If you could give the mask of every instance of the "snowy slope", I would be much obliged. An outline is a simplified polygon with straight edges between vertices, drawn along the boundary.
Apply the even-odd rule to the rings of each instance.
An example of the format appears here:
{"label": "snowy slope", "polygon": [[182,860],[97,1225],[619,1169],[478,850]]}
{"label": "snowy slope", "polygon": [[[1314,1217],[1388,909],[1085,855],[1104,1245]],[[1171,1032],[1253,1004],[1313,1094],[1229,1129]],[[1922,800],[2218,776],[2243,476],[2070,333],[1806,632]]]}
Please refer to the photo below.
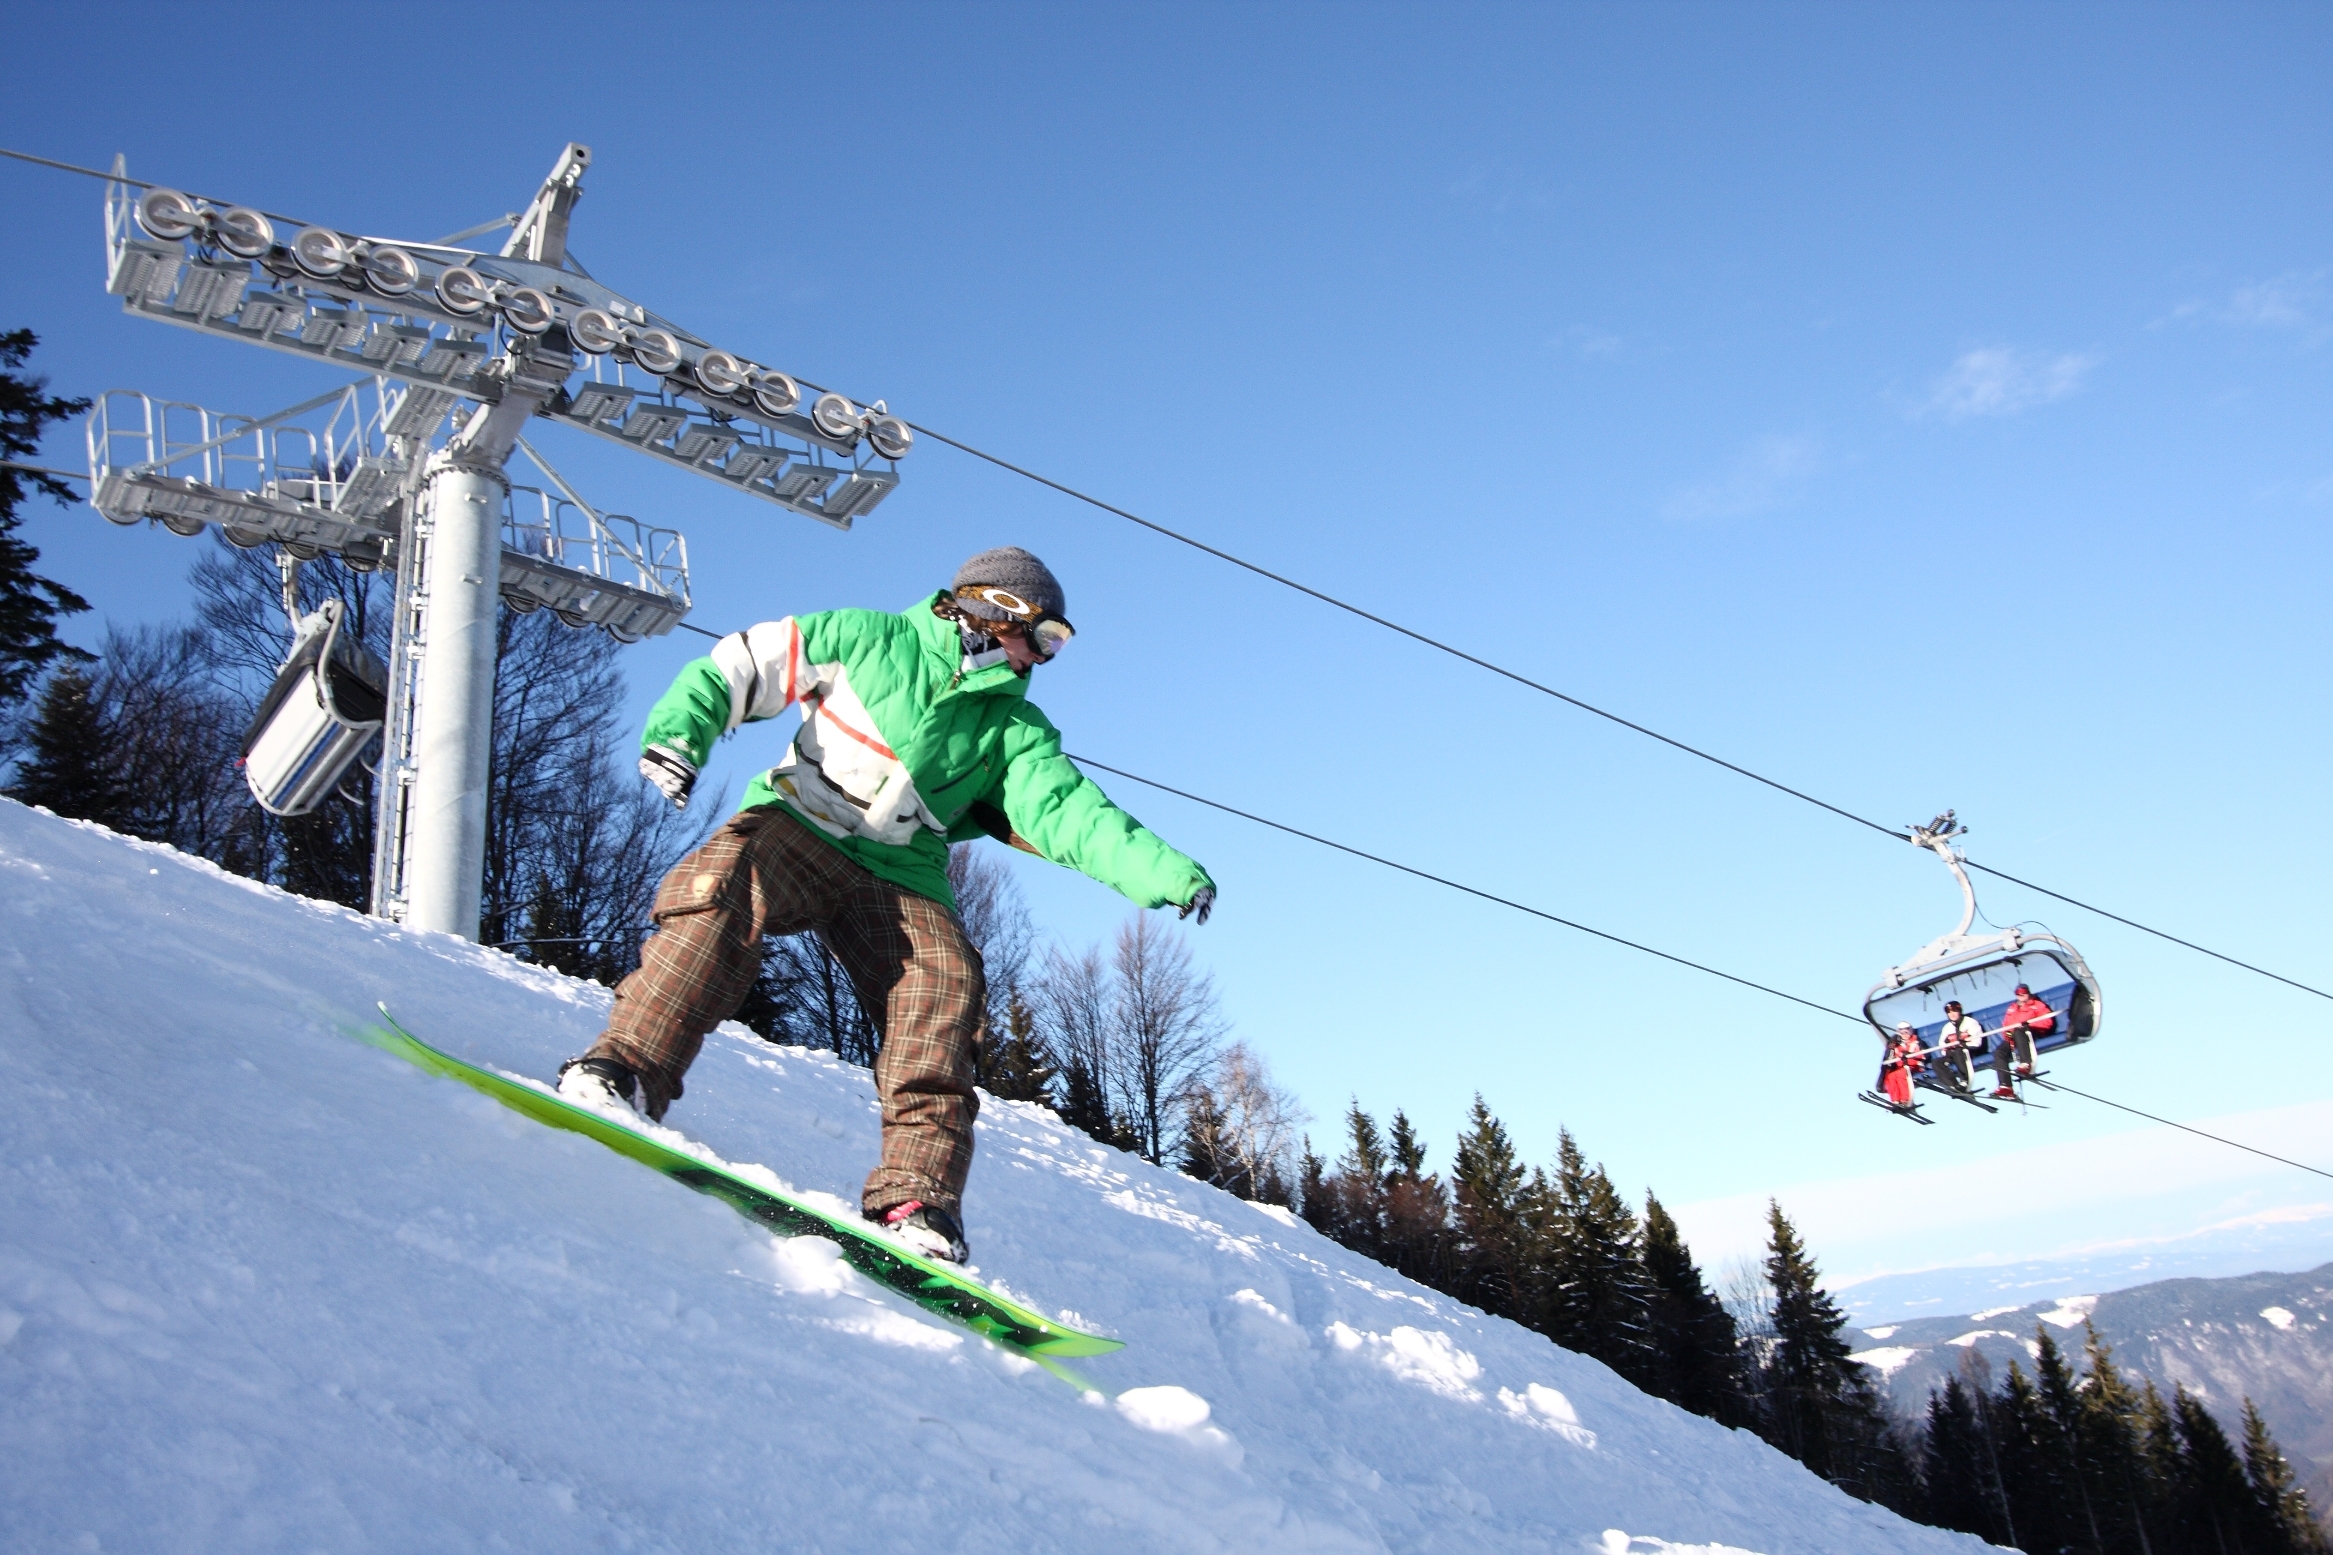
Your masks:
{"label": "snowy slope", "polygon": [[[989,1104],[966,1217],[983,1273],[1010,1291],[1126,1339],[1126,1351],[1080,1365],[1107,1396],[1079,1392],[864,1283],[821,1242],[777,1243],[729,1211],[583,1139],[543,1129],[346,1036],[384,998],[414,1030],[468,1056],[543,1075],[595,1032],[606,992],[238,880],[171,852],[0,802],[0,1548],[15,1550],[1174,1550],[1938,1551],[1979,1546],[1851,1501],[1763,1445],[1642,1396],[1599,1365],[1408,1283],[1273,1213],[1095,1146],[1033,1108]],[[765,1163],[793,1184],[852,1196],[875,1151],[875,1109],[865,1072],[727,1032],[714,1037],[671,1121],[731,1160]]]}

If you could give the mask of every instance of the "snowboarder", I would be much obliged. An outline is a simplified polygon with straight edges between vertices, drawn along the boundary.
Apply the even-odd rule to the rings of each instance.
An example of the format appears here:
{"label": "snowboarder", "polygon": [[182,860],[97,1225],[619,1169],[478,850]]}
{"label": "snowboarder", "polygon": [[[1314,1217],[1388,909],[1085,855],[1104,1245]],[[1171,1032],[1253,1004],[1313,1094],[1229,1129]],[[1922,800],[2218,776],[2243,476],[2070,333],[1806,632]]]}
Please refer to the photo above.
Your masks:
{"label": "snowboarder", "polygon": [[1945,1005],[1945,1018],[1939,1039],[1943,1072],[1953,1088],[1965,1095],[1974,1091],[1974,1053],[1985,1046],[1985,1037],[1981,1023],[1965,1014],[1961,1002],[1954,1000]]}
{"label": "snowboarder", "polygon": [[1899,1023],[1887,1048],[1881,1071],[1881,1078],[1887,1100],[1896,1107],[1910,1107],[1913,1103],[1913,1073],[1925,1068],[1922,1045],[1913,1027],[1908,1023]]}
{"label": "snowboarder", "polygon": [[1061,585],[1038,558],[1015,546],[975,554],[943,588],[896,615],[849,608],[763,623],[719,639],[708,656],[687,664],[648,717],[639,771],[682,808],[717,737],[801,703],[804,722],[783,759],[749,785],[741,809],[669,872],[659,887],[640,967],[618,985],[608,1027],[588,1053],[561,1066],[559,1092],[573,1101],[664,1116],[707,1032],[737,1011],[760,968],[763,937],[814,930],[843,966],[883,1038],[873,1074],[882,1109],[882,1158],[862,1188],[862,1212],[929,1256],[966,1261],[960,1202],[973,1151],[974,1080],[986,998],[983,967],[957,916],[945,869],[949,844],[986,834],[1087,874],[1146,908],[1173,905],[1205,924],[1217,893],[1210,875],[1115,806],[1062,752],[1060,734],[1026,694],[1029,674],[1071,638]]}
{"label": "snowboarder", "polygon": [[1995,1098],[2014,1099],[2015,1093],[2012,1076],[2031,1079],[2035,1069],[2035,1038],[2055,1031],[2055,1015],[2047,1004],[2033,996],[2027,984],[2019,983],[2014,990],[2016,996],[2003,1015],[2002,1029],[1991,1060],[1996,1080]]}

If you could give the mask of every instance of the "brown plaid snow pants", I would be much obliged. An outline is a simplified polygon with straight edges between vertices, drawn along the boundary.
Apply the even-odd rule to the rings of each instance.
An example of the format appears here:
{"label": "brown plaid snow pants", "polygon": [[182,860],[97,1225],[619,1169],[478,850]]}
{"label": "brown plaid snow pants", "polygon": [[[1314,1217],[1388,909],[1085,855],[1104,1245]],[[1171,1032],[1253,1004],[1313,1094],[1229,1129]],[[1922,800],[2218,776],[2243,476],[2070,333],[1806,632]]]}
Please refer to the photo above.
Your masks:
{"label": "brown plaid snow pants", "polygon": [[759,971],[763,937],[816,930],[843,967],[883,1038],[874,1071],[882,1118],[882,1159],[863,1187],[863,1207],[873,1214],[915,1198],[958,1213],[973,1150],[976,1064],[986,998],[982,961],[954,914],[937,902],[877,878],[777,805],[737,813],[664,878],[652,908],[657,930],[643,947],[641,966],[618,984],[608,1028],[586,1056],[615,1058],[640,1075],[648,1114],[658,1118],[683,1091],[682,1079],[711,1028],[736,1013]]}

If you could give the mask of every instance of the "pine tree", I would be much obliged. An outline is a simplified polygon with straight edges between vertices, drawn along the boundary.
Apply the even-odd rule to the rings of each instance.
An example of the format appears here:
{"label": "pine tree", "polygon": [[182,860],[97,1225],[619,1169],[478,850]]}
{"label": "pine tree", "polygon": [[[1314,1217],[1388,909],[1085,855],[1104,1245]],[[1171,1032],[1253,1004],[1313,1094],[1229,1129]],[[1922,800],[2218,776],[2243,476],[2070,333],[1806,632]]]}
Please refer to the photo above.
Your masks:
{"label": "pine tree", "polygon": [[2187,1547],[2186,1529],[2192,1520],[2191,1495],[2186,1482],[2186,1466],[2171,1410],[2151,1380],[2142,1389],[2137,1421],[2140,1454],[2149,1494],[2150,1528],[2165,1530],[2164,1549],[2173,1552]]}
{"label": "pine tree", "polygon": [[2176,1387],[2171,1412],[2179,1440],[2182,1463],[2182,1487],[2187,1493],[2188,1537],[2195,1545],[2234,1554],[2245,1549],[2244,1536],[2255,1501],[2242,1463],[2221,1425],[2201,1400],[2181,1386]]}
{"label": "pine tree", "polygon": [[2253,1503],[2253,1524],[2270,1555],[2325,1555],[2332,1547],[2289,1463],[2277,1445],[2249,1396],[2245,1398],[2243,1414],[2243,1457]]}
{"label": "pine tree", "polygon": [[982,1045],[979,1080],[991,1095],[1003,1100],[1050,1103],[1057,1068],[1032,1011],[1017,987],[1005,996],[1003,1040],[992,1039]]}
{"label": "pine tree", "polygon": [[1449,1194],[1438,1176],[1424,1171],[1426,1148],[1406,1114],[1397,1109],[1389,1128],[1388,1147],[1390,1166],[1385,1181],[1382,1220],[1386,1257],[1401,1273],[1437,1289],[1448,1289],[1452,1272]]}
{"label": "pine tree", "polygon": [[2071,1450],[2037,1386],[2014,1360],[1989,1416],[1993,1429],[1993,1445],[2005,1492],[2009,1515],[2024,1550],[2054,1550],[2071,1549],[2080,1543],[2077,1526],[2082,1520],[2073,1489],[2066,1481]]}
{"label": "pine tree", "polygon": [[1861,1498],[1896,1504],[1908,1499],[1909,1479],[1892,1428],[1863,1368],[1850,1358],[1850,1348],[1840,1336],[1847,1317],[1820,1284],[1819,1272],[1778,1203],[1769,1203],[1770,1243],[1764,1271],[1773,1294],[1774,1341],[1767,1365],[1772,1437],[1774,1444],[1844,1490]]}
{"label": "pine tree", "polygon": [[1298,1214],[1308,1224],[1325,1236],[1341,1242],[1342,1223],[1339,1202],[1328,1177],[1326,1163],[1315,1151],[1308,1135],[1304,1139],[1299,1165]]}
{"label": "pine tree", "polygon": [[1919,1517],[1932,1526],[1979,1535],[1996,1541],[1998,1518],[1988,1515],[1987,1498],[1979,1492],[1986,1481],[1985,1444],[1977,1406],[1958,1376],[1948,1377],[1943,1391],[1930,1393],[1922,1452],[1923,1502]]}
{"label": "pine tree", "polygon": [[127,806],[111,741],[93,680],[77,666],[69,663],[55,670],[43,685],[8,794],[23,803],[45,806],[59,815],[119,826]]}
{"label": "pine tree", "polygon": [[1642,1260],[1650,1288],[1647,1311],[1649,1344],[1654,1356],[1653,1391],[1684,1408],[1731,1426],[1747,1426],[1754,1416],[1742,1382],[1738,1332],[1720,1297],[1708,1289],[1673,1218],[1648,1190],[1642,1233]]}
{"label": "pine tree", "polygon": [[2147,1491],[2140,1437],[2140,1397],[2112,1362],[2110,1346],[2085,1321],[2085,1379],[2081,1387],[2075,1433],[2078,1472],[2084,1477],[2101,1529],[2103,1549],[2140,1551],[2151,1548],[2145,1504]]}
{"label": "pine tree", "polygon": [[1590,1167],[1568,1129],[1560,1130],[1557,1168],[1548,1185],[1549,1212],[1540,1262],[1542,1288],[1534,1325],[1568,1348],[1593,1356],[1632,1381],[1649,1382],[1657,1368],[1647,1329],[1651,1287],[1640,1262],[1637,1221],[1600,1166]]}
{"label": "pine tree", "polygon": [[1339,1216],[1343,1229],[1338,1239],[1343,1245],[1385,1262],[1385,1181],[1388,1163],[1382,1137],[1373,1118],[1359,1107],[1356,1097],[1349,1102],[1347,1118],[1348,1150],[1338,1159],[1334,1190],[1340,1198]]}
{"label": "pine tree", "polygon": [[1427,1149],[1404,1111],[1397,1109],[1390,1124],[1387,1148],[1390,1160],[1390,1170],[1394,1175],[1418,1178],[1422,1176]]}
{"label": "pine tree", "polygon": [[1062,1120],[1100,1142],[1122,1150],[1139,1151],[1140,1139],[1124,1120],[1112,1114],[1101,1079],[1081,1058],[1073,1057],[1061,1068],[1061,1104],[1055,1109]]}
{"label": "pine tree", "polygon": [[[77,494],[57,478],[0,464],[0,710],[22,700],[41,671],[62,663],[91,660],[91,655],[60,640],[54,632],[58,617],[88,611],[88,602],[72,590],[32,571],[40,552],[15,534],[22,522],[18,510],[27,495],[36,491],[66,505],[77,501]],[[88,410],[90,401],[48,395],[45,381],[7,370],[23,366],[39,341],[28,328],[0,334],[0,459],[29,462],[37,457],[46,426]]]}
{"label": "pine tree", "polygon": [[1211,1092],[1204,1084],[1194,1084],[1185,1091],[1184,1116],[1178,1166],[1183,1175],[1218,1186],[1224,1186],[1227,1162],[1220,1148],[1223,1118]]}
{"label": "pine tree", "polygon": [[2085,1458],[2079,1381],[2047,1327],[2036,1324],[2036,1386],[2050,1426],[2050,1461],[2059,1467],[2062,1482],[2074,1499],[2068,1510],[2082,1548],[2093,1551],[2104,1550],[2105,1542]]}
{"label": "pine tree", "polygon": [[1522,1212],[1525,1175],[1508,1134],[1477,1093],[1466,1130],[1460,1137],[1452,1167],[1454,1213],[1458,1230],[1456,1296],[1494,1315],[1517,1316],[1527,1264]]}

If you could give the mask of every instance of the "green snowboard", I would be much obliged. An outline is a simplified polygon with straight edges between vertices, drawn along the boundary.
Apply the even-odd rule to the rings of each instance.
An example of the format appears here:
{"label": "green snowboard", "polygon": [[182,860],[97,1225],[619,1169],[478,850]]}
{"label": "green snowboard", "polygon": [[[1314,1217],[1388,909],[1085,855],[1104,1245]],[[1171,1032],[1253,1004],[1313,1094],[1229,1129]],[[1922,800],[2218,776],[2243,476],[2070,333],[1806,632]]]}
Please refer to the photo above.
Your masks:
{"label": "green snowboard", "polygon": [[920,1256],[856,1218],[835,1215],[675,1149],[598,1112],[579,1107],[532,1083],[479,1067],[435,1049],[402,1029],[381,1005],[387,1029],[364,1031],[365,1039],[428,1072],[458,1080],[535,1121],[586,1136],[697,1191],[716,1198],[780,1236],[814,1236],[836,1241],[846,1262],[872,1280],[1006,1348],[1037,1361],[1082,1389],[1091,1386],[1057,1363],[1062,1358],[1102,1355],[1123,1348],[1123,1342],[1070,1329],[984,1288],[946,1264]]}

